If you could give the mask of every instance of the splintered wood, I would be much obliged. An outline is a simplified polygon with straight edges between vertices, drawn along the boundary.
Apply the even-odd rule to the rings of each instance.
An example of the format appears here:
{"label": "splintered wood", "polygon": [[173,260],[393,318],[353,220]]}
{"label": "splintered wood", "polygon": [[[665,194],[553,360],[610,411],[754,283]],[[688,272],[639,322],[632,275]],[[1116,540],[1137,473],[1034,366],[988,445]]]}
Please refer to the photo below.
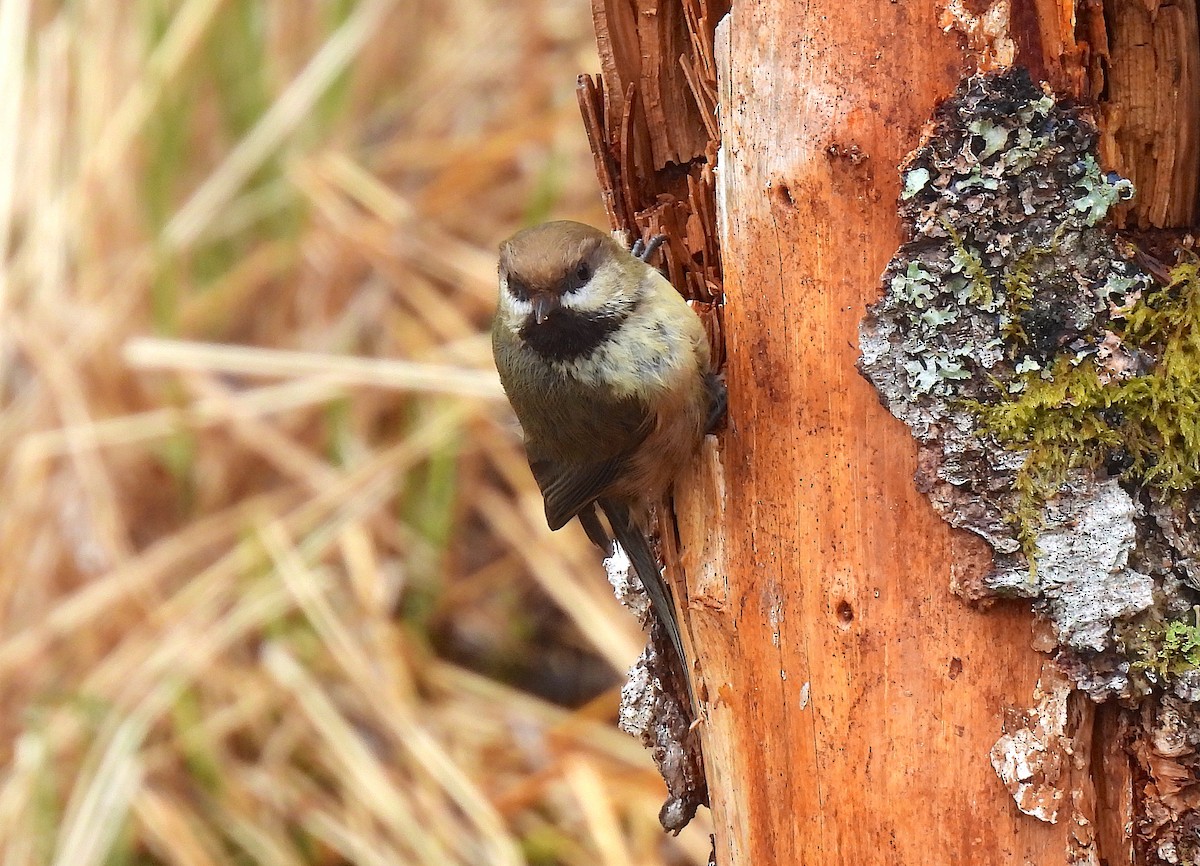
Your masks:
{"label": "splintered wood", "polygon": [[[713,173],[718,133],[716,117],[716,76],[711,43],[716,23],[729,9],[723,0],[688,0],[682,4],[643,0],[633,3],[593,0],[593,12],[603,72],[598,76],[580,76],[577,92],[610,225],[635,237],[666,233],[665,266],[670,280],[686,297],[713,305],[721,296],[721,265],[715,238],[715,207]],[[714,333],[716,309],[701,309]]]}

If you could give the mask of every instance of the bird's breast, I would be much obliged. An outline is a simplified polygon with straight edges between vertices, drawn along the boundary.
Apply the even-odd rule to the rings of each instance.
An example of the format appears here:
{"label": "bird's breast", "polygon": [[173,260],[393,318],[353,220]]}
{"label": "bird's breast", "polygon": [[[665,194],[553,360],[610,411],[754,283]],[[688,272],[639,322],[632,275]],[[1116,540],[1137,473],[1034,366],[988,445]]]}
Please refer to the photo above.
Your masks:
{"label": "bird's breast", "polygon": [[603,339],[594,339],[589,351],[581,351],[569,357],[551,358],[543,355],[555,372],[586,386],[605,389],[616,395],[636,398],[654,402],[659,394],[679,387],[684,380],[701,375],[691,336],[661,317],[644,313],[626,317],[608,332]]}

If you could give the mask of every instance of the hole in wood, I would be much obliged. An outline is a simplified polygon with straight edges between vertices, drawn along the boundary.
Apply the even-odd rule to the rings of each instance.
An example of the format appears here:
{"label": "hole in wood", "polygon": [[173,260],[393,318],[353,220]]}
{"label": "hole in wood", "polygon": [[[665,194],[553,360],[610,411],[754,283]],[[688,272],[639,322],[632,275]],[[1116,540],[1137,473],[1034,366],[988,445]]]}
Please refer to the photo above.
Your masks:
{"label": "hole in wood", "polygon": [[854,618],[854,613],[852,605],[847,600],[841,600],[836,607],[836,613],[839,620],[844,624],[848,624],[852,622]]}
{"label": "hole in wood", "polygon": [[771,181],[770,188],[770,194],[773,201],[778,207],[793,209],[796,207],[796,202],[789,185],[786,181],[782,180]]}

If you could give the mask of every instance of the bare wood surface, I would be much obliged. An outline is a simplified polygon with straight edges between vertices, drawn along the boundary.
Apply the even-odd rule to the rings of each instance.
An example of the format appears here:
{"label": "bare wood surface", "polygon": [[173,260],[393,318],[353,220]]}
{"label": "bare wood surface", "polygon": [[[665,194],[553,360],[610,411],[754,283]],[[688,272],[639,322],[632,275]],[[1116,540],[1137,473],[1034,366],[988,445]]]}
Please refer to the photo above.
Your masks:
{"label": "bare wood surface", "polygon": [[677,499],[687,613],[705,714],[702,733],[721,864],[817,864],[828,863],[1064,863],[1068,829],[1020,815],[988,761],[1006,707],[1029,700],[1041,663],[1030,647],[1030,616],[1018,607],[976,613],[950,594],[950,584],[969,582],[988,562],[979,545],[948,530],[913,486],[914,449],[906,429],[890,417],[855,370],[857,322],[879,291],[879,274],[899,242],[896,166],[918,138],[937,99],[951,92],[966,68],[956,35],[942,35],[934,2],[871,5],[763,0],[736,6],[718,51],[723,142],[720,167],[730,428]]}

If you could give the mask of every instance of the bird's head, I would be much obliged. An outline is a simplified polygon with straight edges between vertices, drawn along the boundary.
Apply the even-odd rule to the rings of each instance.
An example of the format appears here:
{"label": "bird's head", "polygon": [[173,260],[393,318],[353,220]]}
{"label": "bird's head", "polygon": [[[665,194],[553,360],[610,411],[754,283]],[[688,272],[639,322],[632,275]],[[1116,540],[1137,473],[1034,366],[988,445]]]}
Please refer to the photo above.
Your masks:
{"label": "bird's head", "polygon": [[641,279],[647,267],[608,235],[590,226],[570,221],[556,221],[521,230],[500,246],[499,275],[500,292],[499,313],[501,324],[513,333],[536,342],[548,340],[554,331],[586,331],[591,323],[597,328],[611,330],[612,323],[623,319],[636,304],[641,290]]}

